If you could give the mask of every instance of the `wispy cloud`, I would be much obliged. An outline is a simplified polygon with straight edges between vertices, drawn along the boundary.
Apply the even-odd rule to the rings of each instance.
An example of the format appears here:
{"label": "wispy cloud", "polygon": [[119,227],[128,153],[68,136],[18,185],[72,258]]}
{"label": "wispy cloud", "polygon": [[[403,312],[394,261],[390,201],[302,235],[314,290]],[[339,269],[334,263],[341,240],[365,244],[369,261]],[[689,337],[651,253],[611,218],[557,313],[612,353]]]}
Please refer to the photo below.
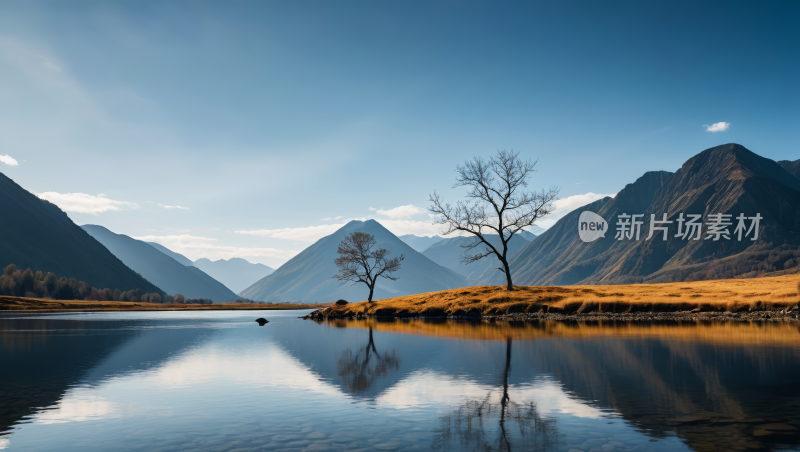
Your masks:
{"label": "wispy cloud", "polygon": [[53,203],[63,210],[68,212],[81,213],[96,215],[108,211],[116,211],[125,208],[135,209],[140,207],[134,202],[117,201],[108,198],[102,193],[96,196],[82,193],[69,193],[63,194],[55,192],[35,193],[39,198],[44,199]]}
{"label": "wispy cloud", "polygon": [[603,194],[588,192],[588,193],[571,196],[557,200],[554,204],[556,208],[554,214],[544,220],[537,222],[537,226],[545,230],[552,226],[560,219],[574,210],[587,205],[593,202],[606,197],[613,197],[613,194]]}
{"label": "wispy cloud", "polygon": [[376,209],[370,208],[371,211],[375,211],[380,215],[388,217],[393,219],[402,218],[407,218],[418,215],[426,214],[429,212],[425,209],[410,204],[408,205],[401,206],[386,210],[382,209]]}
{"label": "wispy cloud", "polygon": [[178,235],[148,235],[133,238],[144,241],[158,243],[177,253],[182,254],[193,260],[203,257],[213,260],[224,259],[229,259],[233,257],[248,258],[253,261],[257,261],[261,258],[289,259],[299,252],[295,250],[281,250],[273,248],[253,248],[219,245],[217,239],[213,238],[182,234]]}
{"label": "wispy cloud", "polygon": [[49,70],[55,71],[57,72],[61,72],[62,68],[54,63],[52,61],[45,57],[37,54],[36,56],[40,58],[42,62],[43,67]]}
{"label": "wispy cloud", "polygon": [[161,204],[157,204],[157,205],[163,208],[169,209],[173,209],[190,210],[188,207],[178,206],[173,206]]}
{"label": "wispy cloud", "polygon": [[331,221],[338,220],[344,217],[342,216],[335,216],[337,217],[329,218],[324,218],[319,221]]}
{"label": "wispy cloud", "polygon": [[721,122],[715,123],[709,126],[710,125],[705,125],[707,131],[713,133],[724,131],[728,130],[730,126],[730,123],[724,122],[725,121]]}
{"label": "wispy cloud", "polygon": [[237,234],[271,237],[297,241],[312,242],[333,233],[344,225],[344,223],[338,224],[292,228],[252,230],[241,230],[233,231]]}
{"label": "wispy cloud", "polygon": [[0,162],[7,164],[5,165],[14,166],[18,166],[19,164],[17,160],[16,160],[12,157],[8,155],[0,155]]}

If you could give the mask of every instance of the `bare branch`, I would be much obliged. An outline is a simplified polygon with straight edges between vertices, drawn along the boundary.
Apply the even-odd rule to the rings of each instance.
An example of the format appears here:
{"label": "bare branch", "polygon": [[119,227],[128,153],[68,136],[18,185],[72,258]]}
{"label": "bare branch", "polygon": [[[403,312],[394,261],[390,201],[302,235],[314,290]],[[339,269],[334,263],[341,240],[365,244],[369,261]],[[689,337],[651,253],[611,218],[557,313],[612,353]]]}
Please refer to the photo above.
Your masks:
{"label": "bare branch", "polygon": [[[478,156],[456,167],[456,182],[453,187],[467,187],[466,200],[458,201],[454,204],[444,202],[435,190],[429,197],[431,204],[429,209],[434,215],[434,224],[442,224],[441,235],[455,234],[471,236],[476,239],[465,246],[466,250],[461,259],[466,265],[494,254],[503,265],[500,269],[507,276],[507,289],[512,290],[511,273],[508,264],[508,243],[515,234],[549,216],[555,211],[554,203],[558,198],[559,188],[555,186],[537,191],[526,191],[529,179],[536,170],[537,161],[522,160],[516,151],[500,150],[488,161]],[[480,245],[484,245],[483,250],[470,252]],[[495,246],[493,236],[499,237],[499,243]]]}
{"label": "bare branch", "polygon": [[372,301],[374,288],[379,276],[393,281],[399,279],[393,274],[400,269],[400,264],[405,255],[386,260],[386,256],[391,253],[383,248],[372,250],[376,243],[374,236],[364,232],[357,231],[350,234],[339,244],[337,252],[340,256],[333,261],[338,268],[338,274],[332,277],[340,282],[340,286],[349,282],[353,284],[360,283],[366,284],[370,289],[368,301]]}

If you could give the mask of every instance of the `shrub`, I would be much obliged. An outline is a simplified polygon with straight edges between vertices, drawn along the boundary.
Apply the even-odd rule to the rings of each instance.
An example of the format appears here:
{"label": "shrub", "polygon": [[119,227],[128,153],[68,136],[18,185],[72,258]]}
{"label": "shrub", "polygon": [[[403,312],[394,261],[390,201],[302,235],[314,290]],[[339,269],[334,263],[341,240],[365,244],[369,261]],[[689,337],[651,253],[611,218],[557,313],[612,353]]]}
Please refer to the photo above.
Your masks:
{"label": "shrub", "polygon": [[343,306],[349,304],[349,302],[345,300],[341,299],[337,301],[336,300],[335,305],[339,306]]}

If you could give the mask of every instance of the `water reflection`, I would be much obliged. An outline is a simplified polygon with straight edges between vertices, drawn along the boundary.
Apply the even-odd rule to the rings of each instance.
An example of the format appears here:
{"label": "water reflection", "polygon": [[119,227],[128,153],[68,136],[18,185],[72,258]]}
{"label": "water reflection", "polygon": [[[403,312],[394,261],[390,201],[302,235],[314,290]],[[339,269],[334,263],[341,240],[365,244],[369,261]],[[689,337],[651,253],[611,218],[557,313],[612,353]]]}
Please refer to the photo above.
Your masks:
{"label": "water reflection", "polygon": [[374,342],[373,329],[369,327],[368,341],[365,347],[358,349],[354,352],[352,347],[342,351],[338,364],[338,375],[342,378],[346,391],[354,393],[362,393],[368,389],[376,378],[385,377],[390,373],[398,370],[401,361],[394,348],[391,353],[385,352],[381,355],[377,350]]}
{"label": "water reflection", "polygon": [[[552,375],[563,386],[563,390],[585,404],[612,411],[655,440],[677,435],[695,450],[768,450],[797,448],[800,420],[800,332],[794,323],[685,323],[643,324],[610,322],[574,323],[552,322],[524,323],[399,320],[386,322],[366,321],[335,321],[328,324],[337,328],[368,328],[387,333],[400,333],[479,342],[504,341],[506,345],[506,370],[510,362],[511,338],[518,340],[524,375]],[[465,430],[459,438],[479,438],[471,424],[486,405],[478,400],[469,400],[454,413]],[[508,398],[508,371],[503,376],[503,392],[497,408],[500,440],[491,447],[509,448],[505,441],[504,415]]]}
{"label": "water reflection", "polygon": [[451,413],[440,416],[439,433],[433,438],[433,449],[439,451],[490,451],[494,450],[505,451],[541,451],[558,450],[556,422],[554,418],[543,418],[538,412],[535,401],[531,400],[520,402],[511,399],[509,392],[509,375],[511,368],[511,358],[512,340],[507,338],[499,401],[494,400],[491,390],[482,398],[468,399]]}
{"label": "water reflection", "polygon": [[613,323],[523,323],[392,321],[347,321],[318,324],[297,319],[298,313],[270,314],[268,328],[253,322],[262,312],[195,314],[133,313],[0,319],[0,423],[0,449],[42,451],[169,450],[366,450],[517,450],[646,451],[797,450],[800,415],[800,331],[795,324]]}

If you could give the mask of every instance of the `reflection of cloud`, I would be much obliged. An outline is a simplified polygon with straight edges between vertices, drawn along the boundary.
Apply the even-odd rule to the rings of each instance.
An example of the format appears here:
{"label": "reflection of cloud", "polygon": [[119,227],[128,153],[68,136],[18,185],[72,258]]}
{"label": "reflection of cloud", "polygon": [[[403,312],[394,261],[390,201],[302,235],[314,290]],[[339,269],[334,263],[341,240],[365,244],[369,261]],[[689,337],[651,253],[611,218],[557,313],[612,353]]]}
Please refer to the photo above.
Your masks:
{"label": "reflection of cloud", "polygon": [[[495,397],[501,397],[500,386],[489,386],[463,378],[459,378],[430,371],[420,371],[412,374],[376,398],[379,405],[402,409],[432,405],[448,405],[472,398],[484,398],[490,393]],[[510,399],[519,402],[535,401],[539,414],[561,413],[586,418],[601,418],[610,414],[571,397],[555,381],[542,379],[532,384],[510,386],[509,391]]]}
{"label": "reflection of cloud", "polygon": [[10,446],[10,442],[8,438],[4,437],[0,437],[0,450],[8,448]]}
{"label": "reflection of cloud", "polygon": [[34,415],[35,421],[42,424],[50,424],[85,421],[109,418],[118,416],[119,414],[115,404],[96,394],[92,388],[76,388],[70,390],[58,403],[55,408],[47,409],[40,411]]}
{"label": "reflection of cloud", "polygon": [[64,211],[78,213],[84,213],[94,215],[104,212],[121,210],[121,208],[130,208],[134,209],[139,208],[138,203],[112,200],[101,194],[97,196],[81,193],[67,193],[63,194],[55,192],[36,193],[39,198],[52,202]]}
{"label": "reflection of cloud", "polygon": [[298,252],[291,250],[280,250],[273,248],[250,248],[220,245],[216,245],[217,239],[213,238],[194,236],[186,234],[164,236],[152,235],[133,237],[138,240],[158,243],[177,253],[182,254],[193,260],[204,257],[212,260],[229,259],[233,257],[248,258],[254,258],[267,257],[285,259],[293,257]]}

